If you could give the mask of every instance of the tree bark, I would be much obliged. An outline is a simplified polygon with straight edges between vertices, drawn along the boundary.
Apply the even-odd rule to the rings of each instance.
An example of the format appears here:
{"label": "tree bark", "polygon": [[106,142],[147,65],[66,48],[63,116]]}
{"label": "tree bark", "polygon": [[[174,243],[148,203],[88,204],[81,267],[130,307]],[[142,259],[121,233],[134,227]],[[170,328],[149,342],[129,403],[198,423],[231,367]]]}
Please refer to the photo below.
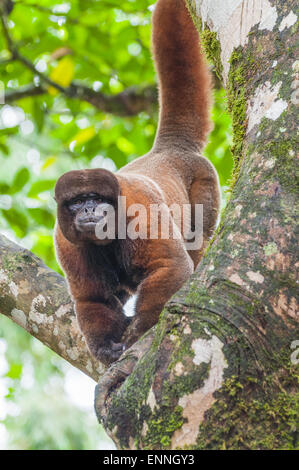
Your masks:
{"label": "tree bark", "polygon": [[[96,390],[96,413],[119,449],[275,449],[298,448],[299,397],[298,390],[298,367],[292,357],[294,341],[299,340],[298,325],[298,300],[296,296],[296,181],[295,177],[296,151],[296,108],[298,104],[299,64],[295,59],[297,21],[295,0],[238,0],[223,2],[216,0],[189,0],[188,4],[209,57],[213,57],[218,72],[226,86],[233,123],[235,164],[231,196],[213,240],[199,268],[165,308],[158,324],[102,375]],[[0,310],[85,372],[97,379],[103,369],[91,359],[78,329],[63,279],[43,266],[32,254],[22,255],[22,249],[5,241],[1,243],[0,268]],[[64,347],[58,346],[61,336]]]}

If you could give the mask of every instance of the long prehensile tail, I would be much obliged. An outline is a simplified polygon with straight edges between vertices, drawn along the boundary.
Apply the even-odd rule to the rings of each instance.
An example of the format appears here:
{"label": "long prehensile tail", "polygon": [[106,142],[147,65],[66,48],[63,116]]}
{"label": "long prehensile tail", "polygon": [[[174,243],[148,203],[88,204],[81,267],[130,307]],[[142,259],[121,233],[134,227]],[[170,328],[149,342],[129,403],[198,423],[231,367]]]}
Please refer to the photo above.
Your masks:
{"label": "long prehensile tail", "polygon": [[198,34],[184,0],[158,0],[153,15],[153,31],[152,38],[155,63],[158,75],[159,85],[160,113],[159,125],[154,148],[167,148],[172,142],[180,140],[195,145],[200,149],[203,145],[210,129],[209,113],[211,89],[211,80],[206,61],[201,51]]}

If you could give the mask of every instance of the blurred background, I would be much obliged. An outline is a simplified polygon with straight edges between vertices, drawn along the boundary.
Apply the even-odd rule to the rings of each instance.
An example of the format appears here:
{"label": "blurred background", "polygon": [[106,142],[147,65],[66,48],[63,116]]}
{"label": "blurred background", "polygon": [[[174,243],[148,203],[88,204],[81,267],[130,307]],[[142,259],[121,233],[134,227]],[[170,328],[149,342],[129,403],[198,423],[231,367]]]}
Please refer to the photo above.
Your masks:
{"label": "blurred background", "polygon": [[[64,172],[73,169],[101,167],[114,171],[151,149],[157,124],[156,83],[150,50],[150,23],[153,1],[143,0],[74,0],[66,2],[51,0],[0,0],[0,231],[9,238],[31,250],[53,269],[61,273],[55,259],[52,237],[55,215],[54,187],[56,179]],[[0,315],[0,449],[113,449],[113,444],[98,424],[93,411],[94,382],[82,373],[71,366],[4,316]],[[217,168],[222,189],[224,207],[230,182],[232,168],[231,143],[231,121],[227,112],[225,92],[215,77],[214,104],[212,111],[214,126],[204,153]]]}

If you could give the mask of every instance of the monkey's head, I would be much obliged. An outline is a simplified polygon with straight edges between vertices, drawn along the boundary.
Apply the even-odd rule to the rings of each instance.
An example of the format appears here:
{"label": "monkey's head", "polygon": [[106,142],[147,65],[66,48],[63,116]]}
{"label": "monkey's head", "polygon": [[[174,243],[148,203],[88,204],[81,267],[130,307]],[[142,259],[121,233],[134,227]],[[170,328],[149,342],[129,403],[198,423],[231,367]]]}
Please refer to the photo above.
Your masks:
{"label": "monkey's head", "polygon": [[115,228],[113,232],[115,236],[117,232],[117,209],[118,197],[120,194],[120,185],[115,175],[107,170],[99,169],[88,169],[71,171],[64,174],[58,179],[55,189],[55,197],[58,207],[58,224],[63,234],[71,243],[78,244],[83,244],[87,242],[91,242],[100,245],[105,245],[113,241],[115,237],[112,236],[110,231],[104,239],[99,235],[102,229],[107,234],[107,224],[112,224]]}

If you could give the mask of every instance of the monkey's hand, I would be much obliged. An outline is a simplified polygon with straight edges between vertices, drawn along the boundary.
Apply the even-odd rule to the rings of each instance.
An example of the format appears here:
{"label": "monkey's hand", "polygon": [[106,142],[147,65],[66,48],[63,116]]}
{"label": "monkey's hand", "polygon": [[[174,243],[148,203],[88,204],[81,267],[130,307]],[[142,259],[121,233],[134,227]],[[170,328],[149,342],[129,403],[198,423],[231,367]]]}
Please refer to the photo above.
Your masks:
{"label": "monkey's hand", "polygon": [[76,312],[79,325],[87,343],[90,352],[99,360],[107,366],[118,359],[124,351],[125,347],[120,341],[123,334],[130,321],[120,310],[113,310],[111,305],[107,302],[101,303],[87,300],[83,301],[76,301]]}

